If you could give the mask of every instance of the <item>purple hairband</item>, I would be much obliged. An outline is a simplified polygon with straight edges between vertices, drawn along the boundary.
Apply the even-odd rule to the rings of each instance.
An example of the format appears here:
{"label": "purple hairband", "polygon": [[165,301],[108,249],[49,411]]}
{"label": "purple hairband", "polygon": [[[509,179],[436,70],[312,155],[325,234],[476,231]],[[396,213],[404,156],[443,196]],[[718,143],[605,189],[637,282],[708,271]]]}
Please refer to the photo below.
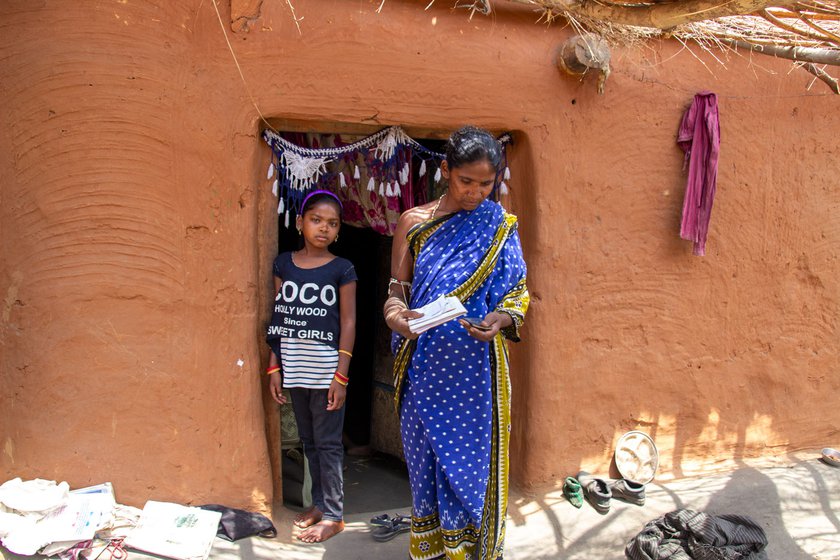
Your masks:
{"label": "purple hairband", "polygon": [[301,209],[305,208],[308,201],[314,196],[322,194],[327,195],[333,198],[338,204],[341,211],[343,212],[343,206],[340,200],[337,195],[330,191],[326,190],[316,190],[309,193],[304,199],[301,206]]}

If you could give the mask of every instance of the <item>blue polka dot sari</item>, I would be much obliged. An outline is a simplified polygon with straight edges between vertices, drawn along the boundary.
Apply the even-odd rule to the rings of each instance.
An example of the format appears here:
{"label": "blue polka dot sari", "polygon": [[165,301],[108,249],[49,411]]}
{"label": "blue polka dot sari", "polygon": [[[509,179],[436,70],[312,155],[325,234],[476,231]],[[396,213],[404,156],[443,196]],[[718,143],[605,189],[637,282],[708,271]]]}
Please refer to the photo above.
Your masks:
{"label": "blue polka dot sari", "polygon": [[514,322],[489,343],[473,339],[457,321],[451,321],[427,331],[414,341],[399,339],[394,367],[404,452],[408,464],[413,500],[410,554],[411,559],[495,559],[502,555],[508,488],[508,446],[510,426],[510,392],[506,338],[516,341],[530,300],[525,282],[526,271],[514,216],[506,213],[499,204],[486,200],[472,212],[463,211],[418,225],[409,232],[408,243],[415,263],[410,307],[417,308],[445,294],[459,297],[471,317],[483,317],[491,311],[507,313]]}

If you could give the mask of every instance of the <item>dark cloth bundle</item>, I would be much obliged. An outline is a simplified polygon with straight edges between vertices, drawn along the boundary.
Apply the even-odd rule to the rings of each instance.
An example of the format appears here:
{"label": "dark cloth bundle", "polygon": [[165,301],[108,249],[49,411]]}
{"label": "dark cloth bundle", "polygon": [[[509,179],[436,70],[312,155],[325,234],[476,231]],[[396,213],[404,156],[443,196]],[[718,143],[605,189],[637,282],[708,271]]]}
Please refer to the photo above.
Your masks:
{"label": "dark cloth bundle", "polygon": [[667,514],[648,523],[638,535],[629,541],[625,549],[625,556],[633,560],[767,560],[765,549],[768,543],[764,530],[748,516],[726,515],[715,516],[682,508]]}
{"label": "dark cloth bundle", "polygon": [[197,506],[202,509],[219,512],[222,514],[216,536],[229,541],[233,541],[252,536],[258,536],[268,538],[273,538],[278,534],[271,520],[261,514],[215,504]]}

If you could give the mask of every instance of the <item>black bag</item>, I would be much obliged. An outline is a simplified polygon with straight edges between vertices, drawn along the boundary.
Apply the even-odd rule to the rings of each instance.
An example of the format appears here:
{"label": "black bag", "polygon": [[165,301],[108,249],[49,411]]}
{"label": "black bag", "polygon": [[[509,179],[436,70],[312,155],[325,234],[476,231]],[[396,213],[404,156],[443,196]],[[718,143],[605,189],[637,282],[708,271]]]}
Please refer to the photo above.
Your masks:
{"label": "black bag", "polygon": [[218,512],[222,514],[218,529],[217,536],[229,541],[235,541],[246,537],[257,536],[268,538],[276,537],[277,531],[271,520],[261,514],[214,504],[197,506],[201,509]]}

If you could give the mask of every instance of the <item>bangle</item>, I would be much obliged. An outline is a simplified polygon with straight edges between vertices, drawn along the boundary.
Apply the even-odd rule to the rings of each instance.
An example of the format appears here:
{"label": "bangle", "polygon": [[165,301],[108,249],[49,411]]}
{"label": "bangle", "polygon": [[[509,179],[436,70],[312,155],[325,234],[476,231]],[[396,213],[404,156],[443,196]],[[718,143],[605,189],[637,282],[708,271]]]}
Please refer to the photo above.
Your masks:
{"label": "bangle", "polygon": [[266,370],[266,374],[268,374],[269,375],[280,371],[280,366],[273,366],[275,367],[270,367]]}
{"label": "bangle", "polygon": [[340,384],[344,386],[347,386],[349,382],[349,378],[336,371],[334,375],[334,379]]}
{"label": "bangle", "polygon": [[346,350],[340,349],[339,348],[338,353],[347,355],[348,357],[352,358],[353,354]]}

